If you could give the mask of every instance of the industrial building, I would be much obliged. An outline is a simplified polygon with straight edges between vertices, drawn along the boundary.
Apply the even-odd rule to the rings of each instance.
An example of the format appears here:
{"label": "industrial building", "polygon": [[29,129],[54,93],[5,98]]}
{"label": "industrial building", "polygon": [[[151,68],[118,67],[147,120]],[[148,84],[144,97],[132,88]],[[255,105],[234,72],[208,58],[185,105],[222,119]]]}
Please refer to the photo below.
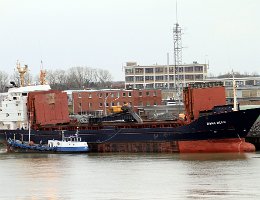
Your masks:
{"label": "industrial building", "polygon": [[104,89],[102,90],[87,90],[73,91],[67,92],[68,96],[71,101],[72,109],[72,113],[83,114],[105,115],[109,113],[111,108],[114,106],[121,106],[125,104],[130,104],[137,113],[139,107],[150,106],[154,106],[161,105],[162,101],[161,90],[155,89],[136,90],[136,89],[131,90],[121,89]]}

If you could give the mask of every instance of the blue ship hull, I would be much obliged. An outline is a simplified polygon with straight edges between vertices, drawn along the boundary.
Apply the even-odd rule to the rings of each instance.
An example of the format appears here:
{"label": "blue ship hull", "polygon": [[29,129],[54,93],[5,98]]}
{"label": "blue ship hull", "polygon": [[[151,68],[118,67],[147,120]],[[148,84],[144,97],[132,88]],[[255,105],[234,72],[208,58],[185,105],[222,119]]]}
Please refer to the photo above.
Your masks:
{"label": "blue ship hull", "polygon": [[56,147],[56,151],[59,152],[88,152],[89,150],[89,148],[87,147]]}

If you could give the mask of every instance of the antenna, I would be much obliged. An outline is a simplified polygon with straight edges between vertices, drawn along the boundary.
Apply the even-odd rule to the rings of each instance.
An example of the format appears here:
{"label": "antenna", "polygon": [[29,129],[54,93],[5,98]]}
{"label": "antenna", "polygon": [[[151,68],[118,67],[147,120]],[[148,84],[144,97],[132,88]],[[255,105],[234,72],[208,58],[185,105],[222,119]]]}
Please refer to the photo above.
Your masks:
{"label": "antenna", "polygon": [[[175,71],[174,78],[174,87],[175,87],[179,103],[180,104],[181,95],[182,91],[182,85],[186,83],[183,82],[183,78],[185,81],[185,77],[183,67],[181,67],[182,63],[182,39],[181,41],[182,30],[178,22],[177,4],[177,0],[176,1],[176,22],[174,25],[173,31],[174,49],[174,69],[175,67],[174,73]],[[179,75],[182,74],[182,76]],[[181,85],[181,89],[180,87]]]}
{"label": "antenna", "polygon": [[176,0],[176,23],[178,23],[178,1]]}
{"label": "antenna", "polygon": [[41,59],[41,64],[40,69],[43,70],[43,61]]}

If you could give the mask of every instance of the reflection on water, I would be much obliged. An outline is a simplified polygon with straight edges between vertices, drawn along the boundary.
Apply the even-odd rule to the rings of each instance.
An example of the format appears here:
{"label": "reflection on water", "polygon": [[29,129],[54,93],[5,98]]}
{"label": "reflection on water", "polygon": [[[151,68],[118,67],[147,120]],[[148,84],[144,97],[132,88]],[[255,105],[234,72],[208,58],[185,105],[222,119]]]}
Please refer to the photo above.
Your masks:
{"label": "reflection on water", "polygon": [[70,154],[9,154],[2,151],[0,154],[0,199],[100,199],[198,199],[260,199],[260,176],[258,172],[260,165],[260,154],[177,154],[80,154],[76,155]]}

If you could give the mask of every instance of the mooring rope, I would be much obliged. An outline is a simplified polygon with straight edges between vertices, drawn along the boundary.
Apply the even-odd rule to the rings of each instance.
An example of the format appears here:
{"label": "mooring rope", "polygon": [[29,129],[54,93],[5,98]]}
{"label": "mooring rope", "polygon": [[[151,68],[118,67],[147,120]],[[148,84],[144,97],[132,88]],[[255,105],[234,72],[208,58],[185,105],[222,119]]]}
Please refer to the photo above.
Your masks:
{"label": "mooring rope", "polygon": [[101,141],[97,140],[97,143],[102,143],[106,142],[110,140],[118,134],[122,129],[119,129],[116,133],[109,138],[105,140]]}
{"label": "mooring rope", "polygon": [[240,138],[239,134],[237,134],[240,141],[240,142],[238,146],[238,152],[240,152],[240,147],[242,143],[242,139]]}

